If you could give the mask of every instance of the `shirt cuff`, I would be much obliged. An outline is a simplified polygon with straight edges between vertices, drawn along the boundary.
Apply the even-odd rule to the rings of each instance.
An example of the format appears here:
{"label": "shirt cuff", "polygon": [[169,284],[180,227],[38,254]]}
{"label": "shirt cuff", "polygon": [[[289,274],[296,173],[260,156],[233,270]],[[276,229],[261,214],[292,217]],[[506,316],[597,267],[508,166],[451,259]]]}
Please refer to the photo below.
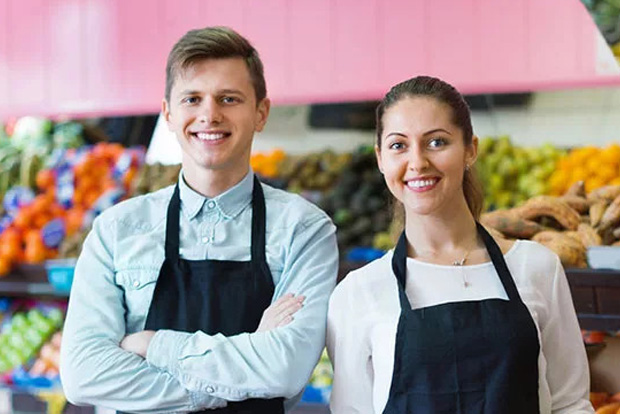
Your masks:
{"label": "shirt cuff", "polygon": [[212,396],[203,392],[192,392],[190,393],[192,404],[191,411],[202,411],[206,409],[211,409],[222,408],[227,406],[228,401],[223,399]]}
{"label": "shirt cuff", "polygon": [[169,330],[158,330],[152,338],[147,349],[146,360],[148,363],[156,367],[169,372],[174,376],[178,375],[179,356],[184,343],[193,335],[189,333]]}

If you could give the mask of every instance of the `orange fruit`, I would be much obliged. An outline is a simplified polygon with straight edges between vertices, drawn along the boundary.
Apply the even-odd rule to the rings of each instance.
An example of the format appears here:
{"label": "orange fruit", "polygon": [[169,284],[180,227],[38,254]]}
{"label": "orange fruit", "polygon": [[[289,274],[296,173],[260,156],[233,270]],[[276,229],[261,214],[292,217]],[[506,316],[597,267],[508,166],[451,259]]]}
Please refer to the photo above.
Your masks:
{"label": "orange fruit", "polygon": [[55,182],[55,176],[54,172],[50,169],[43,169],[38,172],[36,176],[36,180],[35,180],[37,188],[43,191],[54,186]]}
{"label": "orange fruit", "polygon": [[33,212],[27,206],[21,208],[18,212],[13,222],[14,226],[22,230],[26,229],[31,225],[33,217]]}
{"label": "orange fruit", "polygon": [[7,239],[9,240],[2,240],[2,243],[0,245],[0,255],[8,261],[13,262],[17,261],[19,254],[21,250],[21,243],[16,240]]}
{"label": "orange fruit", "polygon": [[0,277],[6,276],[10,273],[11,269],[11,262],[2,256],[0,256]]}

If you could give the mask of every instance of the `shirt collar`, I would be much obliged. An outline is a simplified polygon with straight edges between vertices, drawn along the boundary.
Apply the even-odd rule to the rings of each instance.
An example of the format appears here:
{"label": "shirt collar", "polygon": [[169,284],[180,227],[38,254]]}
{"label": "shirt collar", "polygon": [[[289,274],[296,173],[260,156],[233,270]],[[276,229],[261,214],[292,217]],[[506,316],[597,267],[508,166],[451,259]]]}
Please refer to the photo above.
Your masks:
{"label": "shirt collar", "polygon": [[203,207],[206,202],[214,202],[216,207],[225,218],[231,219],[238,215],[251,201],[253,188],[254,174],[251,168],[244,178],[238,183],[223,193],[213,198],[209,198],[202,195],[191,188],[185,181],[183,177],[183,170],[179,174],[179,186],[182,209],[190,220],[196,217]]}

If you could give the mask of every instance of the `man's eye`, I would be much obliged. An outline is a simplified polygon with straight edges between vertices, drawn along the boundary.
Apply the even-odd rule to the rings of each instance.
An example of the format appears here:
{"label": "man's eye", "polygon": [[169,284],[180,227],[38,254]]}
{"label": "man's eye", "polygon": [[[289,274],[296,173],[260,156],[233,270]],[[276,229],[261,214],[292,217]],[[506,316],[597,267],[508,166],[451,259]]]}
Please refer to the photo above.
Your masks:
{"label": "man's eye", "polygon": [[199,99],[198,97],[190,96],[191,97],[187,97],[182,100],[182,103],[187,104],[193,104],[198,103]]}
{"label": "man's eye", "polygon": [[227,96],[225,96],[221,99],[223,103],[229,104],[233,103],[238,102],[238,99],[235,97]]}

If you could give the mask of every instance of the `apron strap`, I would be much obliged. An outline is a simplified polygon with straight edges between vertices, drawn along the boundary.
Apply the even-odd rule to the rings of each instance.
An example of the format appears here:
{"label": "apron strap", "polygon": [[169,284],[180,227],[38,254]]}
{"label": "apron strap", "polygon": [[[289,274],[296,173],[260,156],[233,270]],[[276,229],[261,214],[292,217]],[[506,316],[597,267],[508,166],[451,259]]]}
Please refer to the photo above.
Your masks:
{"label": "apron strap", "polygon": [[267,265],[265,250],[266,246],[266,212],[264,195],[261,183],[254,174],[252,198],[252,223],[251,246],[252,265],[256,270],[260,269],[264,274],[271,275],[270,271]]}
{"label": "apron strap", "polygon": [[397,280],[399,296],[399,300],[401,305],[401,309],[405,309],[410,310],[412,307],[405,293],[406,277],[407,242],[404,229],[395,247],[392,259],[392,268]]}
{"label": "apron strap", "polygon": [[[266,241],[266,210],[263,190],[261,184],[255,174],[254,177],[252,199],[251,257],[252,266],[266,275],[272,276],[267,264],[265,251]],[[179,236],[180,232],[180,190],[177,182],[172,197],[168,206],[166,224],[165,255],[165,259],[178,263],[180,256],[179,250],[180,250]]]}
{"label": "apron strap", "polygon": [[166,224],[165,254],[165,258],[174,262],[177,263],[179,259],[179,236],[180,230],[179,226],[180,218],[180,194],[179,185],[177,182],[171,200],[168,206]]}
{"label": "apron strap", "polygon": [[[522,302],[521,298],[506,263],[500,248],[492,237],[480,223],[476,222],[477,231],[483,241],[508,297],[510,301]],[[411,309],[411,305],[405,293],[406,276],[407,243],[405,231],[403,231],[395,247],[392,259],[392,268],[397,280],[399,291],[399,297],[402,309]]]}
{"label": "apron strap", "polygon": [[500,248],[493,238],[488,232],[480,223],[476,222],[478,233],[482,239],[489,254],[492,262],[498,274],[504,288],[510,301],[522,302],[516,286],[508,268]]}

